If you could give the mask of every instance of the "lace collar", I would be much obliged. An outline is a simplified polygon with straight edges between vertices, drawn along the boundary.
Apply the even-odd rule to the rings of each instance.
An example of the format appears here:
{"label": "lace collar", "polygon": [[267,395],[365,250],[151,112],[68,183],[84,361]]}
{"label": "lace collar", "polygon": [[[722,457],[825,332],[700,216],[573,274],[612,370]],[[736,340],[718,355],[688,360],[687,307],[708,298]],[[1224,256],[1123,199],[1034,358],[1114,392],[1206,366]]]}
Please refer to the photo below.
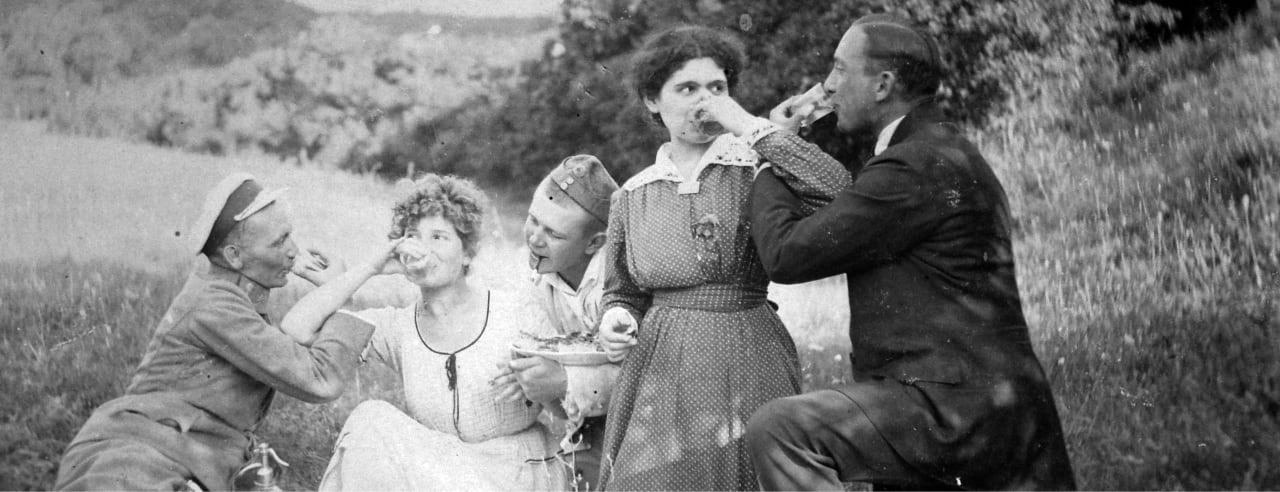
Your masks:
{"label": "lace collar", "polygon": [[681,177],[674,163],[670,158],[668,144],[663,144],[658,151],[653,164],[631,178],[622,187],[627,191],[633,191],[648,184],[660,181],[670,181],[676,183],[679,194],[697,193],[699,188],[698,178],[707,167],[713,165],[741,166],[754,167],[759,163],[758,154],[738,138],[730,134],[724,134],[717,138],[707,150],[697,164],[693,174],[694,180],[687,182]]}

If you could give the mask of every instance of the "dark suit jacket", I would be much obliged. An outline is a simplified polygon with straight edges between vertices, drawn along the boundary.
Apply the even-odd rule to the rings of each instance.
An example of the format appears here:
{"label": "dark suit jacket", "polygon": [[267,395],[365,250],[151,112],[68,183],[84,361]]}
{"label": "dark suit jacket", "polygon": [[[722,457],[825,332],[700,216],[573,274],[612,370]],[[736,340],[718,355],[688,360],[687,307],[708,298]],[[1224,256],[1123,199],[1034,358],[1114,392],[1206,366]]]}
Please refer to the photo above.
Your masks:
{"label": "dark suit jacket", "polygon": [[[765,137],[754,146],[774,167],[772,172],[761,172],[754,185],[751,208],[753,236],[762,261],[774,282],[801,282],[847,273],[854,382],[840,389],[864,411],[897,452],[923,472],[945,482],[980,488],[1071,488],[1074,484],[1051,391],[1032,347],[1017,290],[1010,233],[1010,216],[1005,192],[982,156],[954,125],[943,123],[937,108],[927,104],[910,112],[895,132],[887,149],[864,164],[850,183],[837,189],[812,186],[810,175],[844,167],[791,134],[779,132]],[[830,199],[810,216],[816,197]]]}

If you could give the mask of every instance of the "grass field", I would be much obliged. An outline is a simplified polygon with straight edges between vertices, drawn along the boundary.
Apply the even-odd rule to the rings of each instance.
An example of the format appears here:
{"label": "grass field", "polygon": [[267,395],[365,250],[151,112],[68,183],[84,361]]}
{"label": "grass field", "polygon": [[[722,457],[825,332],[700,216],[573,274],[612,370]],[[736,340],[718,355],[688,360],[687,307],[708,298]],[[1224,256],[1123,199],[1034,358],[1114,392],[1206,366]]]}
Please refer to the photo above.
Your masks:
{"label": "grass field", "polygon": [[[1201,55],[1196,45],[1179,45],[1153,56],[1146,80],[1129,81],[1145,90],[1123,104],[1090,106],[1065,120],[1046,108],[1028,108],[975,137],[1008,189],[1018,223],[1016,248],[1019,281],[1036,348],[1055,388],[1078,480],[1084,489],[1280,489],[1280,260],[1280,43],[1160,78],[1160,70]],[[218,159],[117,142],[47,135],[37,125],[0,122],[0,328],[0,489],[49,488],[63,447],[95,406],[121,393],[159,316],[195,261],[184,253],[182,232],[209,186],[230,169],[250,170],[272,185],[287,185],[300,239],[352,259],[384,233],[392,187],[373,179],[252,159]],[[294,465],[285,487],[314,488],[345,415],[363,398],[396,398],[396,379],[379,368],[364,368],[355,388],[337,402],[315,406],[280,397],[262,434]],[[841,279],[771,290],[801,350],[807,388],[824,387],[845,379],[846,321]],[[476,276],[498,287],[520,281],[517,227],[521,205],[507,203]],[[403,304],[406,286],[389,279],[369,286],[361,301]],[[278,313],[303,291],[297,280],[275,298]]]}
{"label": "grass field", "polygon": [[[287,198],[299,242],[354,260],[385,235],[395,188],[378,180],[339,172],[284,166],[269,159],[221,159],[113,141],[48,135],[37,124],[0,121],[0,141],[6,142],[0,164],[5,174],[0,213],[0,311],[0,347],[8,356],[0,360],[0,391],[9,396],[0,403],[0,490],[50,488],[61,451],[94,407],[122,393],[156,322],[188,273],[203,263],[184,253],[186,225],[198,211],[204,192],[224,174],[239,170],[252,172],[271,186],[289,186]],[[262,433],[294,467],[285,484],[297,489],[314,487],[330,455],[330,447],[348,412],[359,402],[372,397],[397,401],[398,379],[380,367],[365,367],[355,388],[335,403],[312,406],[281,396]],[[815,333],[802,341],[813,365],[810,376],[828,384],[844,377],[844,369],[832,361],[849,350],[842,329],[823,330],[819,328],[848,326],[841,283],[826,280],[813,286],[774,288],[789,323]],[[494,223],[474,276],[489,286],[510,289],[526,278],[518,231],[522,207],[495,197],[501,216]],[[362,304],[406,304],[413,288],[406,283],[389,278],[376,278],[357,297]],[[307,287],[296,278],[275,296],[272,308],[277,318]],[[816,298],[809,295],[816,288],[824,294]]]}

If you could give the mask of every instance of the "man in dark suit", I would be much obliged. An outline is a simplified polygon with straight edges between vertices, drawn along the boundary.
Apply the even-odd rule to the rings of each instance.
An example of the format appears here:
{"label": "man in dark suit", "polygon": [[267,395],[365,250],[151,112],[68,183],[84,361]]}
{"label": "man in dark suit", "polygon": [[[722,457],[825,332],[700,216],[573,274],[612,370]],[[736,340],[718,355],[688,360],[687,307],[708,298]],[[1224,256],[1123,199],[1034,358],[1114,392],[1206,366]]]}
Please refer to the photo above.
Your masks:
{"label": "man in dark suit", "polygon": [[702,106],[725,127],[746,140],[772,167],[759,173],[752,195],[752,231],[761,259],[775,282],[795,284],[845,272],[848,280],[853,382],[836,388],[775,400],[758,409],[748,425],[747,439],[763,488],[786,490],[841,489],[841,481],[872,482],[877,488],[972,489],[1072,489],[1075,485],[1053,396],[1042,368],[1032,348],[1015,281],[1009,208],[1004,190],[983,158],[957,127],[945,122],[932,100],[943,72],[934,40],[899,18],[876,14],[854,21],[835,50],[832,71],[823,84],[843,132],[875,138],[875,154],[853,176],[837,161],[792,133],[797,121],[811,108],[782,104],[766,119],[753,117],[727,98],[708,100]]}

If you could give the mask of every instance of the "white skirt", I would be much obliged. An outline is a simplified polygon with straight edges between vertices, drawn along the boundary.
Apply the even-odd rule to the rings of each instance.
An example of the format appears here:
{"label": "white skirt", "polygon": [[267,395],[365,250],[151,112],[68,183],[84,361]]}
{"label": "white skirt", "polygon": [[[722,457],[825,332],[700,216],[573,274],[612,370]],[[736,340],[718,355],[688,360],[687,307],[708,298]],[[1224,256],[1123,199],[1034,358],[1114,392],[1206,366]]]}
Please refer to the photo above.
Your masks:
{"label": "white skirt", "polygon": [[367,401],[357,406],[348,418],[335,445],[334,453],[318,488],[322,491],[353,490],[567,490],[566,474],[556,461],[530,463],[525,460],[543,458],[554,454],[555,449],[548,446],[548,437],[542,425],[535,425],[518,433],[475,443],[463,442],[455,435],[430,429],[384,401]]}

